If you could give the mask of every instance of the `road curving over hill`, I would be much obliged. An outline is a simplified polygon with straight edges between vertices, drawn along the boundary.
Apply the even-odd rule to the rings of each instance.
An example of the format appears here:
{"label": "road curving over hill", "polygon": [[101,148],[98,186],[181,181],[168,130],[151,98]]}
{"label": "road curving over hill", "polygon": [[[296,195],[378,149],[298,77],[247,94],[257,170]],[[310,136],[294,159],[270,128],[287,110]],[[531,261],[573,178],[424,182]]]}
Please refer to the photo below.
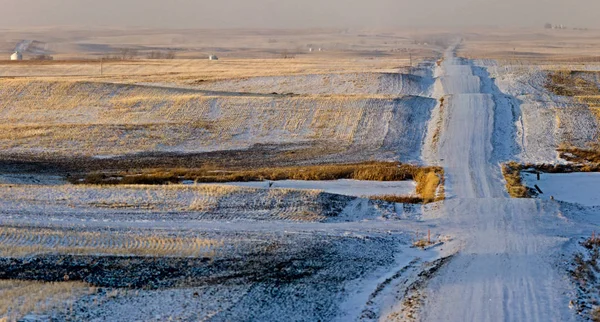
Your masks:
{"label": "road curving over hill", "polygon": [[494,131],[495,127],[511,127],[511,122],[501,123],[494,113],[506,107],[496,98],[498,94],[482,85],[493,81],[478,73],[470,61],[457,57],[451,48],[440,65],[438,73],[446,104],[441,116],[443,121],[437,155],[446,172],[447,194],[448,199],[437,208],[433,208],[424,216],[434,225],[451,232],[459,242],[461,248],[448,264],[441,268],[426,287],[421,316],[422,321],[574,321],[574,315],[568,308],[570,286],[564,275],[556,269],[552,262],[552,253],[565,241],[549,231],[548,227],[559,223],[557,206],[534,199],[510,199],[504,190],[498,156],[494,149],[494,143],[512,138],[491,137],[496,133],[510,133],[510,131]]}

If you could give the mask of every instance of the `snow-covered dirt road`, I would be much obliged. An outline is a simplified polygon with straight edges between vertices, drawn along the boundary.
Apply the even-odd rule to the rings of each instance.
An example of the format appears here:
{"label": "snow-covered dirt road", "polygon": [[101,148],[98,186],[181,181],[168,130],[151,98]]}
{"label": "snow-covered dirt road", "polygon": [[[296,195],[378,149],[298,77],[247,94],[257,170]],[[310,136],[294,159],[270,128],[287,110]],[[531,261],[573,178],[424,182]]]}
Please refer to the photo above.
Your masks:
{"label": "snow-covered dirt road", "polygon": [[457,58],[450,49],[440,67],[439,77],[447,105],[443,112],[443,127],[437,153],[441,164],[446,168],[447,199],[438,209],[434,208],[424,215],[433,223],[452,232],[462,246],[454,257],[429,283],[425,292],[425,301],[421,317],[425,321],[569,321],[575,318],[568,308],[570,284],[552,264],[552,254],[565,240],[553,235],[549,228],[560,221],[558,208],[549,203],[537,200],[509,199],[504,191],[499,163],[492,143],[511,139],[492,137],[494,128],[511,124],[495,124],[495,111],[508,107],[502,106],[502,100],[495,100],[497,95],[481,85],[492,81],[476,73],[475,68],[468,60]]}

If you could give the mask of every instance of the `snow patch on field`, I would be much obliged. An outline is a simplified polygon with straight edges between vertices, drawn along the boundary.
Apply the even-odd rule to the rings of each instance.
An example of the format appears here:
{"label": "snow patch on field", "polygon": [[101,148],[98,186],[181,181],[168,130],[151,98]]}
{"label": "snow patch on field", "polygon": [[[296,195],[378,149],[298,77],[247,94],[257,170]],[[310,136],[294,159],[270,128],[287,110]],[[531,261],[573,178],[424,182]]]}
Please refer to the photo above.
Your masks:
{"label": "snow patch on field", "polygon": [[542,174],[538,182],[535,174],[524,172],[522,176],[525,182],[528,187],[533,187],[537,184],[544,193],[538,196],[543,199],[548,199],[552,196],[557,200],[589,206],[600,206],[600,173],[546,173]]}
{"label": "snow patch on field", "polygon": [[18,185],[22,184],[29,185],[61,185],[67,183],[64,177],[58,176],[49,175],[29,174],[0,174],[0,184],[11,184]]}
{"label": "snow patch on field", "polygon": [[319,190],[328,193],[359,197],[367,196],[390,195],[415,195],[416,182],[412,181],[394,181],[390,182],[368,181],[343,179],[341,180],[319,181],[285,180],[279,181],[247,182],[235,182],[223,183],[223,185],[256,188],[270,188],[270,183],[272,188],[300,189],[305,190]]}
{"label": "snow patch on field", "polygon": [[227,92],[261,93],[268,94],[273,92],[281,94],[285,93],[304,94],[373,94],[396,95],[419,95],[426,96],[432,83],[431,78],[409,74],[393,73],[349,73],[347,74],[321,74],[248,78],[244,79],[236,79],[204,83],[196,88],[204,90]]}
{"label": "snow patch on field", "polygon": [[495,85],[502,92],[507,95],[508,102],[507,107],[512,115],[512,124],[517,132],[513,143],[516,147],[516,159],[523,162],[540,163],[551,163],[559,161],[556,150],[561,143],[567,143],[584,148],[588,143],[596,140],[598,136],[598,121],[587,107],[575,102],[571,98],[554,95],[545,88],[548,73],[543,66],[511,65],[499,65],[496,61],[488,60],[479,60],[474,63],[487,69]]}
{"label": "snow patch on field", "polygon": [[[27,185],[0,185],[0,223],[36,222],[40,223],[57,222],[67,223],[72,221],[89,225],[107,224],[118,225],[124,222],[139,224],[146,222],[162,221],[169,225],[191,221],[219,221],[234,222],[239,221],[342,222],[370,220],[395,220],[416,218],[420,212],[420,205],[397,204],[323,192],[319,190],[276,188],[271,189],[207,184],[194,186],[188,185],[152,186],[97,186],[65,185],[56,187]],[[402,182],[400,188],[414,190],[412,182]],[[360,193],[368,193],[368,188],[362,183],[357,184],[363,189]],[[373,190],[378,193],[390,188],[385,186]],[[333,189],[348,189],[334,184]]]}

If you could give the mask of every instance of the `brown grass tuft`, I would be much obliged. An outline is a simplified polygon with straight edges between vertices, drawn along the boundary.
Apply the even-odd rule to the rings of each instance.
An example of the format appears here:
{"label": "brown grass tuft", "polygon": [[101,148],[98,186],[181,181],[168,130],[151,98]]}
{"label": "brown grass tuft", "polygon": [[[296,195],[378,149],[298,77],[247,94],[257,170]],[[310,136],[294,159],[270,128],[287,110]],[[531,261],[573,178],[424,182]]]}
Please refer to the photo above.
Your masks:
{"label": "brown grass tuft", "polygon": [[416,196],[391,195],[378,195],[376,196],[370,196],[369,199],[374,200],[382,200],[387,202],[396,203],[418,204],[422,203],[424,202],[423,198]]}
{"label": "brown grass tuft", "polygon": [[502,165],[502,172],[506,181],[506,187],[508,192],[511,197],[516,198],[528,198],[532,196],[529,193],[527,188],[523,185],[521,175],[522,166],[518,163],[514,162],[510,162]]}
{"label": "brown grass tuft", "polygon": [[421,248],[425,248],[433,244],[427,240],[423,239],[422,239],[414,242],[413,245],[415,247]]}
{"label": "brown grass tuft", "polygon": [[417,174],[415,178],[417,185],[416,190],[418,195],[422,198],[424,203],[427,203],[443,199],[444,195],[438,194],[438,189],[442,180],[443,170],[439,171],[422,171]]}
{"label": "brown grass tuft", "polygon": [[136,173],[128,172],[117,173],[112,175],[100,173],[92,173],[86,176],[83,181],[74,181],[79,183],[96,184],[100,183],[125,184],[138,184],[142,183],[157,184],[176,182],[183,180],[194,180],[200,182],[222,182],[276,180],[328,180],[347,179],[381,181],[391,181],[416,180],[419,174],[423,172],[440,172],[442,169],[431,167],[421,167],[395,162],[365,162],[363,163],[315,165],[311,166],[278,167],[270,168],[248,169],[239,168],[229,169],[220,169],[210,166],[202,168],[152,169],[145,169]]}

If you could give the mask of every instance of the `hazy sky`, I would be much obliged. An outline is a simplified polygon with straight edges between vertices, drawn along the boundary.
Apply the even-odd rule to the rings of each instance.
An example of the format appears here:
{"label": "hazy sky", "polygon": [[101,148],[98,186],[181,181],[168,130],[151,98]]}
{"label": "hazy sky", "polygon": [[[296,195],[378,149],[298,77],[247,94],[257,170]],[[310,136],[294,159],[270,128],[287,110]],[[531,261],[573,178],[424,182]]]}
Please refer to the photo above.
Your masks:
{"label": "hazy sky", "polygon": [[497,25],[538,26],[544,22],[561,23],[575,27],[600,27],[600,21],[597,17],[600,7],[600,0],[360,0],[159,0],[0,0],[0,26],[10,27],[66,25],[87,26],[127,26],[180,28],[235,27],[338,27],[431,26]]}

